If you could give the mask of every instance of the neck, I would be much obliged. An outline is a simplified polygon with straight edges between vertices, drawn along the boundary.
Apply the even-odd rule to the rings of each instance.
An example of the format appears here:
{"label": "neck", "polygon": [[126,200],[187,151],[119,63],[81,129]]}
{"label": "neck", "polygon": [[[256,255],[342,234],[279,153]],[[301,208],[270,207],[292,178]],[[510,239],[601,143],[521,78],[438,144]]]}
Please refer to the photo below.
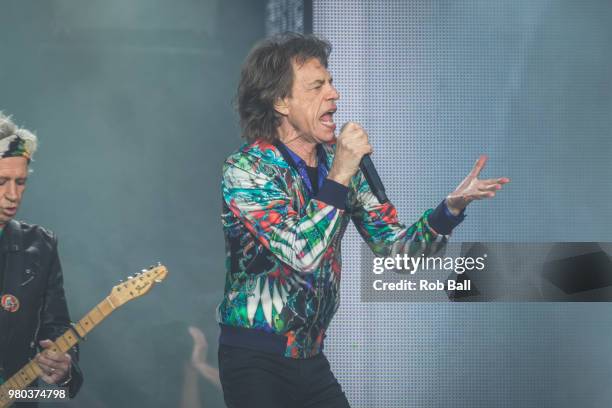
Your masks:
{"label": "neck", "polygon": [[283,123],[278,129],[280,141],[295,153],[303,160],[304,160],[307,166],[313,167],[317,167],[317,149],[316,151],[317,143],[314,141],[308,141],[302,136],[298,134],[292,126]]}

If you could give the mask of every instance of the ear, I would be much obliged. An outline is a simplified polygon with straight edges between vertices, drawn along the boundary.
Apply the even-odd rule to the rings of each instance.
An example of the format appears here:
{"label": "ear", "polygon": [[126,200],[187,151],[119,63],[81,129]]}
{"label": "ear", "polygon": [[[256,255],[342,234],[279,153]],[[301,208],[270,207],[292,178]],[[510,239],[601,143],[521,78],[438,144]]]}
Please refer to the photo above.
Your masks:
{"label": "ear", "polygon": [[277,99],[274,104],[274,108],[276,112],[283,116],[287,116],[289,112],[289,107],[287,102],[287,98],[277,98]]}

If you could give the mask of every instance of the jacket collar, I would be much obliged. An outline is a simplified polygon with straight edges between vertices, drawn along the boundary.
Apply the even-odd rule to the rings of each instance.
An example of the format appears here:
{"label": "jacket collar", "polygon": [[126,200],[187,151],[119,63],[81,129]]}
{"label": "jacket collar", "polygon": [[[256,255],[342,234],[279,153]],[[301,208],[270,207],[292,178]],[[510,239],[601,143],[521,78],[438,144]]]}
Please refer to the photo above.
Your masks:
{"label": "jacket collar", "polygon": [[[259,139],[250,143],[246,143],[239,148],[239,152],[246,155],[263,159],[265,162],[283,167],[293,167],[287,157],[278,146],[282,142],[277,142],[271,143],[262,139]],[[328,169],[330,168],[333,161],[335,146],[335,144],[319,144],[317,147],[317,151],[319,162],[324,162]]]}
{"label": "jacket collar", "polygon": [[3,293],[15,295],[19,298],[17,293],[28,279],[25,275],[23,253],[23,243],[22,230],[18,221],[10,220],[4,227],[1,250],[5,253],[5,264],[0,266],[4,268],[4,280]]}
{"label": "jacket collar", "polygon": [[[296,169],[305,169],[307,166],[306,162],[297,154],[291,150],[291,149],[281,142],[277,142],[275,145],[280,152],[283,156],[286,161]],[[319,143],[316,147],[317,159],[317,167],[327,167],[327,159],[326,154],[322,145]]]}
{"label": "jacket collar", "polygon": [[6,252],[15,252],[21,250],[22,242],[21,226],[19,222],[12,219],[5,225],[3,232],[3,236],[1,249]]}

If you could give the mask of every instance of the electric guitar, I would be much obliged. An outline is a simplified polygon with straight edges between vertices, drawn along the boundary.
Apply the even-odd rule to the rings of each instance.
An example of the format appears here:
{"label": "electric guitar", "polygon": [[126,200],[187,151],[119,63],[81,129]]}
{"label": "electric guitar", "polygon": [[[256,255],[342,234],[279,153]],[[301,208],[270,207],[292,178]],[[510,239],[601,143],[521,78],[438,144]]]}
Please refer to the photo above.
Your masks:
{"label": "electric guitar", "polygon": [[[167,276],[168,272],[165,266],[159,264],[133,276],[128,277],[128,280],[113,287],[111,293],[101,302],[63,334],[55,340],[51,351],[65,353],[82,339],[100,323],[115,310],[129,301],[146,294],[155,284],[160,282]],[[13,404],[15,391],[25,389],[41,375],[42,371],[34,359],[32,360],[0,386],[0,408],[6,408]]]}

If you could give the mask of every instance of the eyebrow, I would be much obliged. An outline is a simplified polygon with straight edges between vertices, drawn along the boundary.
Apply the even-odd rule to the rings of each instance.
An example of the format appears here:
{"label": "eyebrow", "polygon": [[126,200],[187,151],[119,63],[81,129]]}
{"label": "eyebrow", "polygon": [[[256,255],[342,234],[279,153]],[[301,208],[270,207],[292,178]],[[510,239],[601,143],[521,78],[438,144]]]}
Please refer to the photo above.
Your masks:
{"label": "eyebrow", "polygon": [[[327,81],[323,79],[317,79],[309,83],[309,85],[318,85],[323,84]],[[330,76],[329,81],[330,84],[333,83],[333,78],[331,77]]]}
{"label": "eyebrow", "polygon": [[14,180],[18,181],[19,180],[27,180],[28,178],[28,176],[20,177],[2,176],[0,176],[0,180],[6,181],[10,180]]}

